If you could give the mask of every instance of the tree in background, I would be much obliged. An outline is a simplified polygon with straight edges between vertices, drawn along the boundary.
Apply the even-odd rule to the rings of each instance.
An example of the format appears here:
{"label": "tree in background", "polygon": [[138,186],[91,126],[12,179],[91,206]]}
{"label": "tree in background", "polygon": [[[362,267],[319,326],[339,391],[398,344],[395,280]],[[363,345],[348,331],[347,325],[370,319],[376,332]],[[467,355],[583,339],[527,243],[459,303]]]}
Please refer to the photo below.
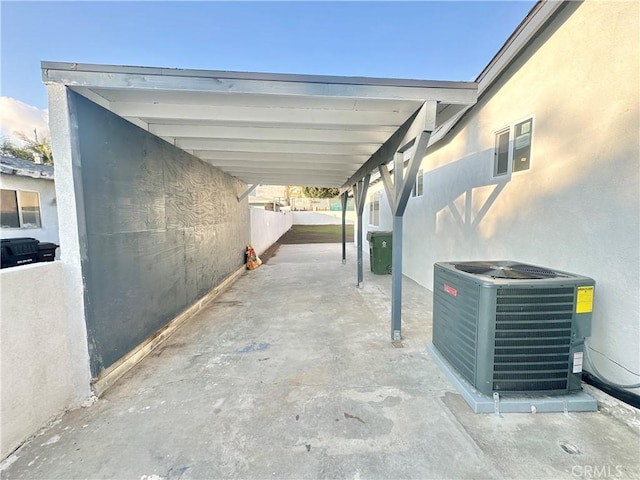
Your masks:
{"label": "tree in background", "polygon": [[46,137],[42,139],[38,138],[37,130],[34,130],[34,134],[33,138],[29,138],[23,132],[16,133],[16,136],[24,142],[24,146],[18,146],[6,139],[3,139],[0,145],[0,152],[4,155],[31,161],[35,161],[35,155],[42,159],[42,163],[49,165],[53,165],[53,159],[50,139]]}
{"label": "tree in background", "polygon": [[303,193],[306,197],[313,198],[334,198],[339,196],[340,192],[339,188],[312,187],[311,187],[303,187]]}

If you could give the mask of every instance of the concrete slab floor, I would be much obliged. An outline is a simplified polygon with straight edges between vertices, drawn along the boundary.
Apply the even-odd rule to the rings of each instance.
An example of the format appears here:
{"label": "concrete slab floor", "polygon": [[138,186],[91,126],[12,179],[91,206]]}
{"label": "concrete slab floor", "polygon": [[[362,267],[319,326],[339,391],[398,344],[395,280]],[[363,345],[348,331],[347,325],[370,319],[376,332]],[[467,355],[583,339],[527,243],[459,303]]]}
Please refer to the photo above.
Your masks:
{"label": "concrete slab floor", "polygon": [[340,263],[340,244],[283,245],[268,263],[244,276],[122,379],[91,407],[70,412],[25,445],[2,464],[2,478],[53,478],[192,479],[200,478],[293,479],[319,478],[400,479],[640,478],[639,431],[604,413],[474,414],[424,350],[431,338],[431,293],[408,279],[404,283],[403,348],[394,348],[390,341],[390,276],[377,276],[366,271],[364,289],[356,288],[355,249],[350,246],[347,266]]}

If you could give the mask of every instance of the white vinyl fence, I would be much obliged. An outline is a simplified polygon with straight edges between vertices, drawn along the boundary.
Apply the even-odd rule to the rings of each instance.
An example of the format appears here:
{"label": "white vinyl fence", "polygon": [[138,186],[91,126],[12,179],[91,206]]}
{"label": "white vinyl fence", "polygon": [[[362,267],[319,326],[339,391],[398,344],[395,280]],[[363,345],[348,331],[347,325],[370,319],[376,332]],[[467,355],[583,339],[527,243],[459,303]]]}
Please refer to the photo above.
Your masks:
{"label": "white vinyl fence", "polygon": [[257,208],[250,208],[251,220],[251,239],[252,245],[259,256],[292,227],[292,213],[287,211],[275,212]]}

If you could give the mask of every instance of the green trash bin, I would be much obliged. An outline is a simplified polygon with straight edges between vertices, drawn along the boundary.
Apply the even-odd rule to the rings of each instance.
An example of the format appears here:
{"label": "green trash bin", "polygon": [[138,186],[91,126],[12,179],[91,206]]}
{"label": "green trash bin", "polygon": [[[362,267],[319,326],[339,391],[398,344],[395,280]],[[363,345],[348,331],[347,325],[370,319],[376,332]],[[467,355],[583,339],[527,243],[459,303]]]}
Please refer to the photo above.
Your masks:
{"label": "green trash bin", "polygon": [[375,274],[383,275],[384,274],[390,274],[392,270],[392,232],[386,231],[369,231],[367,234],[367,238],[370,248],[370,263],[371,271]]}

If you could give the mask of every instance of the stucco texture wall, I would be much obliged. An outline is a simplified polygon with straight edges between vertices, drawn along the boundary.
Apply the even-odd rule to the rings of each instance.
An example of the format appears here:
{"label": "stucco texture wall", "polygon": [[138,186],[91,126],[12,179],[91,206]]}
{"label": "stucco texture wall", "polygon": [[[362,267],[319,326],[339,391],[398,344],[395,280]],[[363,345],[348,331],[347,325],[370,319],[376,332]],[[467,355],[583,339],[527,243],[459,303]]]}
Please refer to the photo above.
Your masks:
{"label": "stucco texture wall", "polygon": [[21,190],[40,192],[40,200],[41,228],[17,229],[11,229],[3,228],[0,233],[2,238],[32,237],[42,242],[50,242],[59,244],[58,225],[56,202],[55,185],[53,180],[32,178],[23,176],[0,174],[0,185],[2,189]]}
{"label": "stucco texture wall", "polygon": [[236,196],[247,188],[243,183],[143,130],[80,96],[71,93],[76,117],[84,206],[85,239],[81,235],[82,267],[85,280],[85,309],[92,374],[97,375],[167,323],[243,265],[245,248],[250,239],[249,209],[246,199],[239,203]]}
{"label": "stucco texture wall", "polygon": [[0,374],[3,382],[0,391],[0,458],[3,458],[51,419],[68,408],[78,407],[90,394],[87,357],[75,345],[84,339],[79,338],[72,322],[68,321],[68,307],[66,303],[64,270],[61,262],[47,262],[5,269],[0,272],[1,293],[0,312],[2,319],[0,326],[2,348],[0,352]]}
{"label": "stucco texture wall", "polygon": [[[537,264],[593,277],[597,283],[593,321],[592,356],[599,370],[614,382],[637,382],[639,378],[624,370],[640,373],[639,340],[640,335],[639,270],[640,260],[639,123],[639,4],[635,2],[588,2],[570,2],[493,87],[482,94],[478,103],[446,140],[430,148],[423,162],[425,196],[410,199],[405,216],[404,271],[407,276],[432,289],[433,262],[454,260],[509,259]],[[532,115],[533,121],[531,169],[498,179],[493,179],[493,150],[496,131]]]}

